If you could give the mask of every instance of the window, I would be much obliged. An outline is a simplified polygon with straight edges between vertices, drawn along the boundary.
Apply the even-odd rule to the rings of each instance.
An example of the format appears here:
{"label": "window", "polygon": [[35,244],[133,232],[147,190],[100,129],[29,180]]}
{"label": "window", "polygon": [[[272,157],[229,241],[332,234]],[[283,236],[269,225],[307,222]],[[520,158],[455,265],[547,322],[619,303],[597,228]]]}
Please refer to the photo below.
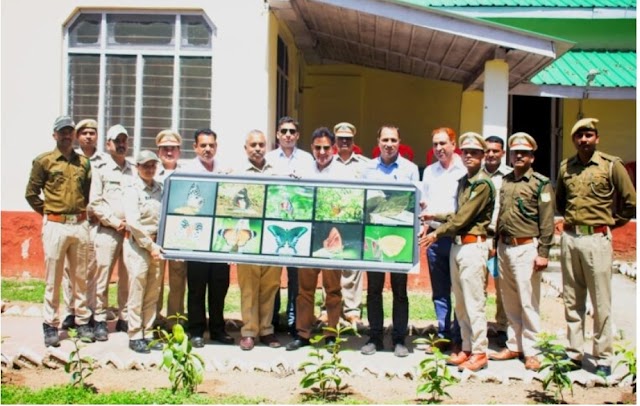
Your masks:
{"label": "window", "polygon": [[80,13],[67,28],[66,34],[68,63],[66,110],[76,121],[86,118],[96,118],[100,126],[99,133],[103,136],[108,128],[119,123],[128,129],[131,141],[130,156],[143,149],[156,150],[155,137],[158,132],[167,128],[176,129],[183,137],[183,158],[194,157],[191,140],[195,129],[211,126],[212,62],[212,39],[216,29],[200,14],[150,14]]}

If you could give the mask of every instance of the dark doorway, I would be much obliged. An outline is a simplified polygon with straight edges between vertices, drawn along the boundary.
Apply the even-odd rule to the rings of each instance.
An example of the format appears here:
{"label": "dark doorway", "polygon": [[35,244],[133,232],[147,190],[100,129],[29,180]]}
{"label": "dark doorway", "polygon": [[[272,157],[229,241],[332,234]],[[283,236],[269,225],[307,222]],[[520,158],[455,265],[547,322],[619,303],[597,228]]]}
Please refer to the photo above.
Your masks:
{"label": "dark doorway", "polygon": [[545,97],[525,96],[514,95],[512,98],[511,134],[518,132],[525,132],[531,135],[536,141],[538,145],[538,149],[535,155],[535,161],[533,165],[534,170],[546,176],[551,177],[551,163],[554,155],[552,147],[552,98]]}

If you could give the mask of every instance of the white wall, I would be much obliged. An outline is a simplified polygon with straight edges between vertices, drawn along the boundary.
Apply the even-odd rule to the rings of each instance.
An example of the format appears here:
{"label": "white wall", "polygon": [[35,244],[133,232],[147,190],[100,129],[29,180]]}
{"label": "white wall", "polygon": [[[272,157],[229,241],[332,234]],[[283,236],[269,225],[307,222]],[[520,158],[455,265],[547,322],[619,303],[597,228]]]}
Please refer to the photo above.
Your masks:
{"label": "white wall", "polygon": [[[214,77],[212,104],[214,112],[212,127],[219,135],[219,156],[227,161],[244,156],[242,147],[245,134],[252,128],[267,129],[269,124],[268,109],[269,99],[268,84],[268,34],[269,16],[262,0],[182,0],[178,1],[160,0],[131,0],[121,3],[127,5],[119,8],[114,0],[64,0],[46,1],[24,0],[4,0],[0,3],[1,47],[1,112],[0,129],[1,209],[11,211],[31,211],[23,197],[33,158],[39,154],[54,148],[51,129],[53,121],[62,111],[64,93],[62,76],[63,68],[63,27],[78,9],[109,10],[202,10],[217,27],[217,33],[213,45]],[[185,142],[192,142],[191,136],[187,135]]]}

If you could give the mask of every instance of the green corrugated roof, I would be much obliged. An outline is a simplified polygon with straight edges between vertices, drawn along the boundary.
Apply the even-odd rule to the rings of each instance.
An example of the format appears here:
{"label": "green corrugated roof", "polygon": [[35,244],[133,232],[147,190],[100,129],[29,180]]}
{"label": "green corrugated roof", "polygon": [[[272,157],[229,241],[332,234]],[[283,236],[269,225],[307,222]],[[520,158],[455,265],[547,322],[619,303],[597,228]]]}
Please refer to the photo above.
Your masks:
{"label": "green corrugated roof", "polygon": [[585,86],[589,72],[594,69],[600,72],[589,86],[594,87],[636,87],[636,51],[618,52],[594,51],[569,51],[562,56],[531,79],[532,84],[542,85]]}
{"label": "green corrugated roof", "polygon": [[561,8],[592,8],[596,7],[603,8],[632,8],[636,7],[636,0],[398,0],[398,1],[422,7],[538,7]]}

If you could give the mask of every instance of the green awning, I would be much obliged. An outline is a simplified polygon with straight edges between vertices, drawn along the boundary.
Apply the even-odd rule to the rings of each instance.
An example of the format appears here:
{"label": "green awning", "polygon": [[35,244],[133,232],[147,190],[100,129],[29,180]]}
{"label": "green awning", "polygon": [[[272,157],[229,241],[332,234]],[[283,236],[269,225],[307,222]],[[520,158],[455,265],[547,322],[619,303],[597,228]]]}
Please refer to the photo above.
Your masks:
{"label": "green awning", "polygon": [[636,0],[398,0],[415,6],[426,7],[538,7],[561,8],[636,8]]}
{"label": "green awning", "polygon": [[530,82],[537,85],[586,86],[589,74],[594,74],[594,78],[588,85],[593,88],[636,87],[636,51],[569,51],[533,77]]}

